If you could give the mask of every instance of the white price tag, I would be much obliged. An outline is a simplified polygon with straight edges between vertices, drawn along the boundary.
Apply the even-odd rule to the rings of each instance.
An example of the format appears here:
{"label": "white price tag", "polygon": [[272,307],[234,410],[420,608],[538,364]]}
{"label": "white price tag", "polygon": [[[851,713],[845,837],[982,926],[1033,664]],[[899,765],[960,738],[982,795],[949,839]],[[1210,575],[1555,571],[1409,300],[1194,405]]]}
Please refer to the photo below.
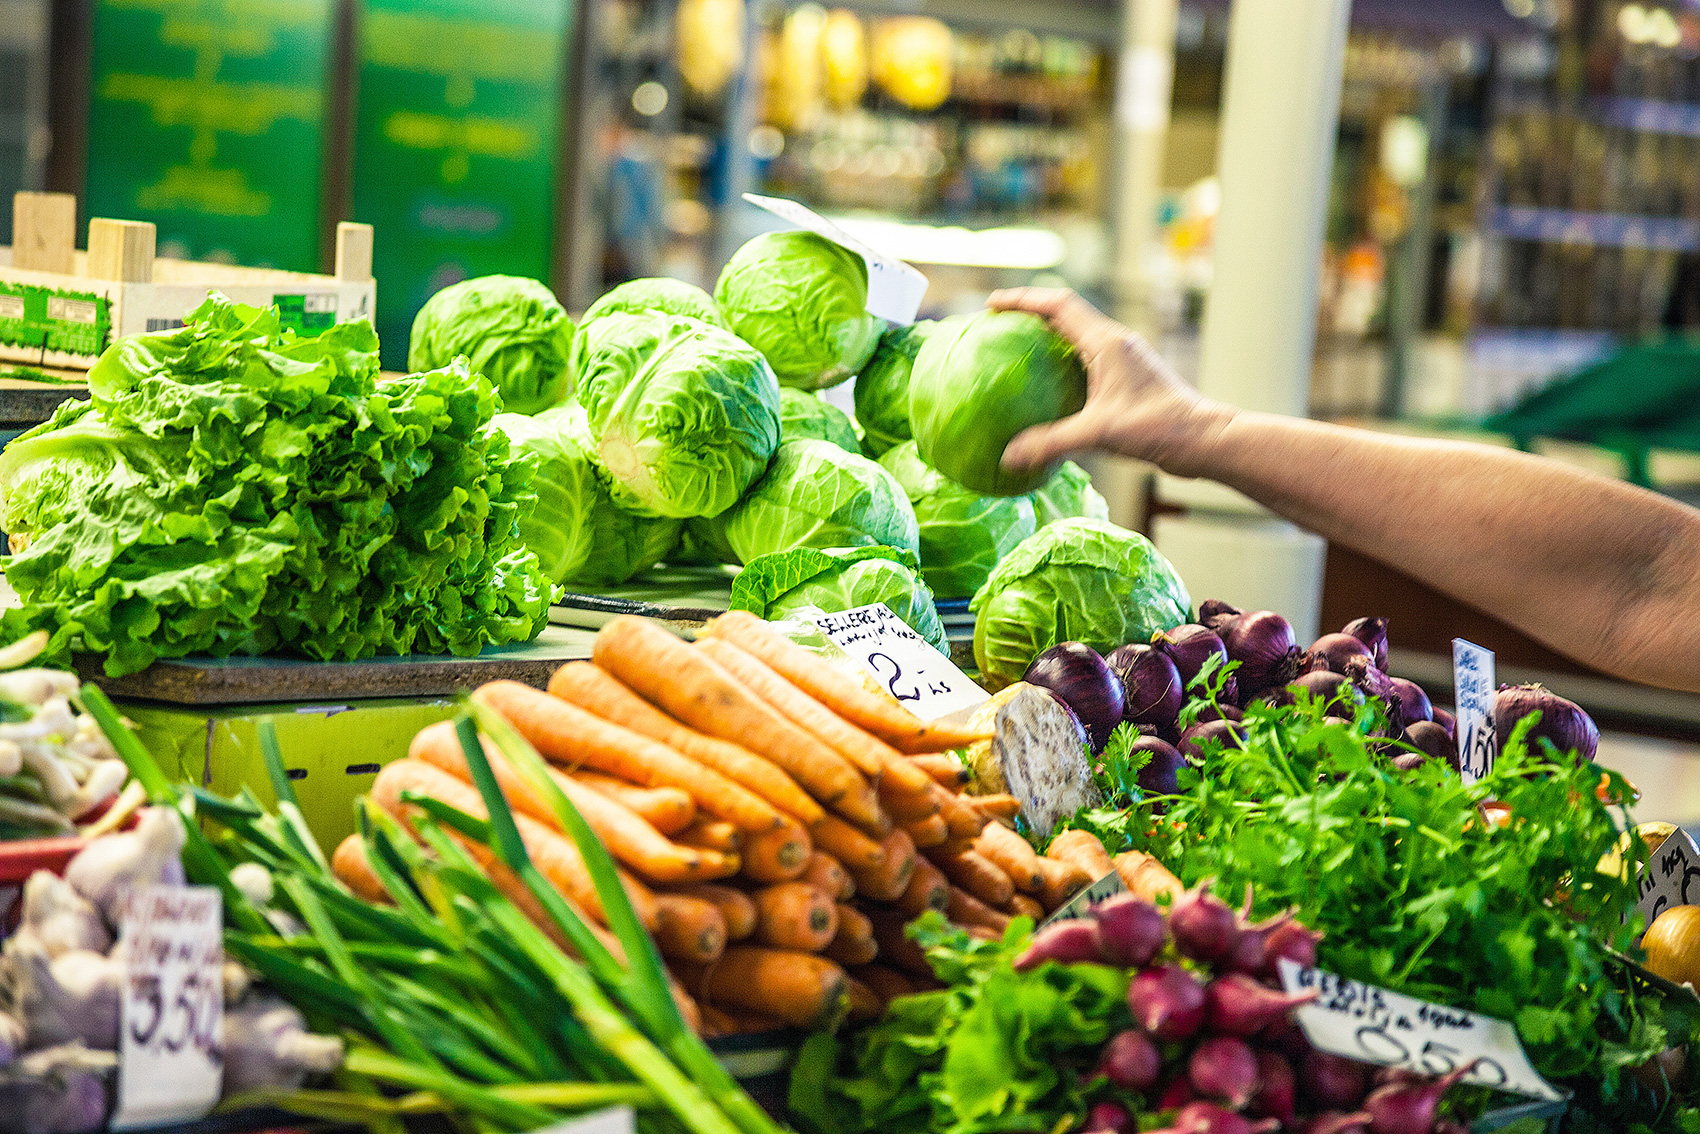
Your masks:
{"label": "white price tag", "polygon": [[1081,891],[1051,914],[1042,924],[1048,925],[1055,922],[1087,917],[1092,907],[1122,893],[1127,892],[1127,888],[1118,871],[1111,871]]}
{"label": "white price tag", "polygon": [[946,657],[918,634],[881,602],[845,611],[810,616],[810,620],[837,645],[864,666],[878,682],[921,720],[928,723],[987,700],[989,696]]}
{"label": "white price tag", "polygon": [[1700,852],[1693,839],[1684,831],[1679,829],[1652,851],[1638,879],[1638,907],[1645,916],[1645,923],[1650,926],[1653,920],[1668,907],[1680,905],[1700,905]]}
{"label": "white price tag", "polygon": [[1280,958],[1278,964],[1283,986],[1289,994],[1316,988],[1321,995],[1314,1001],[1297,1009],[1294,1016],[1312,1045],[1325,1052],[1379,1066],[1396,1067],[1429,1076],[1443,1076],[1475,1060],[1475,1065],[1463,1081],[1547,1101],[1566,1097],[1532,1068],[1511,1023],[1464,1009],[1440,1006]]}
{"label": "white price tag", "polygon": [[1491,771],[1497,753],[1493,709],[1496,687],[1493,652],[1462,639],[1453,639],[1456,736],[1461,776],[1466,784],[1473,784]]}
{"label": "white price tag", "polygon": [[927,277],[917,269],[899,259],[887,256],[851,236],[839,227],[801,204],[787,199],[743,193],[745,200],[793,224],[822,236],[862,256],[866,262],[869,276],[866,311],[897,325],[913,323],[928,285]]}
{"label": "white price tag", "polygon": [[222,898],[216,887],[152,885],[138,888],[131,898],[120,929],[128,970],[122,1005],[117,1108],[110,1126],[123,1129],[199,1119],[209,1112],[220,1096],[222,1076]]}

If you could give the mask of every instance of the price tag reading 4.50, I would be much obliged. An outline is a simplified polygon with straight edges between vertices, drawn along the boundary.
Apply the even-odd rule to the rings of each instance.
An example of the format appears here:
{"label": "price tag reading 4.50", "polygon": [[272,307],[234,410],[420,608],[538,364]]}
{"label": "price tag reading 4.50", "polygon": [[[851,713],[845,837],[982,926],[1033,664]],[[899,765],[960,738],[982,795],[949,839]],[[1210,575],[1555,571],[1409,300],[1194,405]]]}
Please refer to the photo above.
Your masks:
{"label": "price tag reading 4.50", "polygon": [[121,1129],[198,1119],[208,1113],[219,1098],[222,1074],[222,898],[216,887],[154,885],[136,889],[120,927],[128,967],[122,1003],[118,1103],[111,1127]]}
{"label": "price tag reading 4.50", "polygon": [[1493,705],[1496,691],[1493,653],[1463,639],[1453,639],[1456,716],[1456,734],[1461,777],[1466,784],[1473,784],[1491,771],[1496,754],[1496,739],[1493,715]]}
{"label": "price tag reading 4.50", "polygon": [[1474,1062],[1474,1068],[1464,1077],[1467,1082],[1543,1100],[1555,1100],[1566,1097],[1532,1069],[1511,1023],[1462,1009],[1440,1006],[1282,959],[1278,962],[1282,983],[1289,994],[1316,988],[1319,998],[1296,1010],[1295,1018],[1314,1047],[1331,1054],[1381,1066],[1394,1067],[1439,1077]]}
{"label": "price tag reading 4.50", "polygon": [[1684,831],[1679,829],[1652,851],[1638,879],[1638,907],[1645,916],[1645,924],[1650,925],[1667,907],[1681,905],[1700,905],[1700,852],[1693,839]]}
{"label": "price tag reading 4.50", "polygon": [[827,637],[866,668],[876,680],[921,720],[930,722],[987,700],[989,695],[944,656],[882,603],[810,617]]}

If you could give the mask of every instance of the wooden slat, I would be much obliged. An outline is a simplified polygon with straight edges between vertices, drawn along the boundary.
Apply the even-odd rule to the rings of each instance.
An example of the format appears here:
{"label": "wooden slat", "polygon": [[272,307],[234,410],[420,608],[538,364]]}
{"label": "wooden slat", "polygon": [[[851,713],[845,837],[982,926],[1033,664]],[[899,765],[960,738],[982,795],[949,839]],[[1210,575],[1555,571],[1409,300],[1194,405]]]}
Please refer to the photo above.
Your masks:
{"label": "wooden slat", "polygon": [[152,282],[155,248],[155,227],[153,223],[100,218],[91,218],[89,228],[87,272],[91,278],[128,282]]}
{"label": "wooden slat", "polygon": [[348,282],[364,282],[372,279],[373,243],[373,230],[371,225],[351,222],[340,222],[337,227],[337,236],[335,260],[335,275],[338,280]]}
{"label": "wooden slat", "polygon": [[21,191],[14,194],[12,264],[14,268],[66,274],[72,274],[75,253],[76,199],[72,194]]}

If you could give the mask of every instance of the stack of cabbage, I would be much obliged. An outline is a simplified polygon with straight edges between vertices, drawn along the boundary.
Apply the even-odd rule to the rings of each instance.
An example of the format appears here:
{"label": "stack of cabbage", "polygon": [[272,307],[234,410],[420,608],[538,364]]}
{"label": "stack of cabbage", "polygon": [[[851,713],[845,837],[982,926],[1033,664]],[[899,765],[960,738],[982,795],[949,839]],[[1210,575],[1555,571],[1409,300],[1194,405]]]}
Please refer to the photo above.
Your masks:
{"label": "stack of cabbage", "polygon": [[499,404],[494,388],[458,360],[451,366],[378,384],[377,339],[367,321],[344,323],[308,338],[279,327],[277,311],[236,304],[214,293],[177,330],[122,338],[105,351],[89,375],[90,403],[70,402],[0,453],[0,524],[15,538],[5,574],[24,604],[4,616],[8,640],[38,628],[54,632],[50,658],[72,645],[104,655],[108,674],[130,673],[163,656],[289,653],[316,659],[359,658],[381,653],[477,653],[484,645],[531,639],[547,624],[548,587],[535,556],[522,544],[517,521],[533,504],[525,468],[510,464],[507,437],[489,426]]}

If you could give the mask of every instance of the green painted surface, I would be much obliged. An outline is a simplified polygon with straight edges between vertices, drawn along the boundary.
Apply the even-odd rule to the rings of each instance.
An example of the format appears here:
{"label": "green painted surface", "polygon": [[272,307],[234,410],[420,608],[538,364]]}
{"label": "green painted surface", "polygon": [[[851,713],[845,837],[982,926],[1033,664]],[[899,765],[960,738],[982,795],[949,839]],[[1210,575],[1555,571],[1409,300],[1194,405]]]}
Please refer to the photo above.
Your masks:
{"label": "green painted surface", "polygon": [[499,272],[547,280],[551,256],[554,185],[561,124],[566,113],[564,82],[574,0],[511,0],[498,6],[485,0],[367,0],[361,21],[353,189],[354,219],[374,225],[374,273],[380,284],[378,328],[386,368],[404,369],[412,318],[430,294],[462,278]]}
{"label": "green painted surface", "polygon": [[331,0],[96,0],[93,6],[93,45],[86,204],[89,215],[153,221],[157,226],[157,254],[308,271],[317,269],[322,155],[334,5]]}

